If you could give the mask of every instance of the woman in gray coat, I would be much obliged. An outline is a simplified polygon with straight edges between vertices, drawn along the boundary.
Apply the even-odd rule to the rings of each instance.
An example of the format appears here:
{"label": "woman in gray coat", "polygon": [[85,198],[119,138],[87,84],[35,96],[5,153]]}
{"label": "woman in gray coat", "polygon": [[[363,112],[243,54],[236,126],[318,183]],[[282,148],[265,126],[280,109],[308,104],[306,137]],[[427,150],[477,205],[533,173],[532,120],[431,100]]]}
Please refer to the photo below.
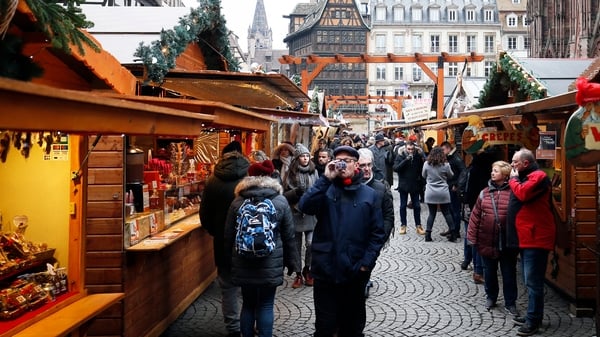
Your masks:
{"label": "woman in gray coat", "polygon": [[447,240],[455,242],[458,235],[458,230],[453,222],[450,210],[450,193],[447,181],[453,177],[453,173],[441,147],[436,147],[431,150],[428,156],[427,160],[423,166],[422,175],[426,182],[424,201],[428,205],[429,213],[426,228],[425,241],[432,242],[431,234],[438,207],[439,206],[451,232]]}

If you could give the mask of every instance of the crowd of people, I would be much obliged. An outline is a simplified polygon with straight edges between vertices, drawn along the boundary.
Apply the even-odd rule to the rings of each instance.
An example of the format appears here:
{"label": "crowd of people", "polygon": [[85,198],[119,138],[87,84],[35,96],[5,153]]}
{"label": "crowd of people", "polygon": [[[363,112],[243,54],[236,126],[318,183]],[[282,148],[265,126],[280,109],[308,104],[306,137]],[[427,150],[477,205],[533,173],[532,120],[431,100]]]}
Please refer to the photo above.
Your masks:
{"label": "crowd of people", "polygon": [[[457,149],[449,141],[436,145],[433,137],[422,143],[418,135],[399,135],[392,140],[381,132],[367,138],[343,134],[332,140],[320,138],[315,145],[286,142],[279,144],[270,156],[259,150],[243,155],[240,143],[234,141],[225,147],[204,189],[200,211],[201,224],[213,237],[215,261],[222,298],[222,309],[228,336],[272,336],[276,287],[283,285],[286,269],[292,288],[312,287],[315,310],[315,336],[361,337],[366,324],[366,305],[371,273],[382,249],[393,234],[406,235],[408,213],[411,208],[416,232],[426,242],[435,241],[432,235],[434,220],[440,210],[448,227],[440,234],[455,243],[461,236],[461,223],[464,227],[464,258],[459,267],[465,271],[473,264],[472,282],[483,285],[485,292],[485,309],[490,310],[497,305],[499,293],[498,267],[501,275],[505,311],[519,327],[516,335],[527,336],[537,333],[542,321],[544,303],[543,282],[548,254],[554,247],[554,220],[549,200],[551,189],[548,177],[537,166],[533,152],[523,148],[515,153],[510,164],[492,152],[484,151],[474,154],[468,167]],[[258,198],[272,200],[275,215],[267,230],[273,231],[273,251],[265,257],[250,259],[239,254],[234,247],[240,235],[239,210],[245,200]],[[528,296],[527,312],[523,316],[517,308],[517,266],[520,260]],[[399,193],[399,227],[395,228],[394,190]],[[423,202],[429,210],[424,229],[421,214]]]}

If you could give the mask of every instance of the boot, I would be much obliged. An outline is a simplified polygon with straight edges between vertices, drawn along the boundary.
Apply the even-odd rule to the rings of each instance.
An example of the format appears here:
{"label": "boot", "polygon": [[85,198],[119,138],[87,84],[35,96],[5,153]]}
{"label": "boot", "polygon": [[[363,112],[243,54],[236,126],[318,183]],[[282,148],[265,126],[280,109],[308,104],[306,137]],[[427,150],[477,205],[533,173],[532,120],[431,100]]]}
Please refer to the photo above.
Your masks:
{"label": "boot", "polygon": [[430,242],[432,241],[431,232],[432,231],[426,231],[425,236],[425,242]]}
{"label": "boot", "polygon": [[303,268],[302,275],[304,278],[304,284],[307,286],[313,286],[314,282],[314,280],[311,275],[310,272],[309,268],[306,266]]}
{"label": "boot", "polygon": [[447,236],[448,240],[448,241],[452,242],[456,242],[457,238],[457,233],[455,231],[451,231],[448,237]]}
{"label": "boot", "polygon": [[297,289],[295,288],[299,288],[303,286],[303,279],[300,273],[299,272],[296,276],[294,281],[292,285],[292,288]]}

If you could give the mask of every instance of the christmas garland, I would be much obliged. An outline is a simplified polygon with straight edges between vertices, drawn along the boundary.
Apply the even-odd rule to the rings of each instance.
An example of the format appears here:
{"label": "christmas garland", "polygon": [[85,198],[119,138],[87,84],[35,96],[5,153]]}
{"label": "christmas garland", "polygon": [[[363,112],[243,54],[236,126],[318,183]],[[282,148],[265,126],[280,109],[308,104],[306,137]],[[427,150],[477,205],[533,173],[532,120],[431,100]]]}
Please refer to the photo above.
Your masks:
{"label": "christmas garland", "polygon": [[190,43],[197,42],[202,49],[207,68],[215,70],[238,71],[239,64],[232,56],[228,39],[229,31],[225,25],[225,19],[220,13],[220,0],[200,0],[200,8],[192,9],[190,14],[180,18],[179,24],[172,29],[161,31],[160,40],[154,41],[149,47],[141,43],[133,56],[140,58],[147,71],[145,81],[151,81],[158,84],[162,83],[166,74],[175,67],[177,57],[183,53]]}
{"label": "christmas garland", "polygon": [[[93,23],[87,20],[79,6],[84,0],[66,0],[62,2],[65,6],[50,0],[25,0],[36,20],[35,24],[46,37],[54,48],[61,50],[67,53],[71,52],[71,45],[77,46],[79,53],[85,55],[83,44],[85,43],[95,51],[100,51],[99,47],[85,34],[79,29],[93,28]],[[11,34],[7,34],[0,38],[0,76],[27,81],[42,75],[43,69],[28,56],[23,54],[23,41],[21,37]],[[0,13],[5,13],[10,9],[4,6],[5,2],[1,2]]]}
{"label": "christmas garland", "polygon": [[481,108],[506,104],[509,97],[509,91],[514,97],[516,102],[541,99],[547,96],[547,89],[515,60],[504,52],[493,66],[498,71],[491,71],[480,95],[477,107]]}

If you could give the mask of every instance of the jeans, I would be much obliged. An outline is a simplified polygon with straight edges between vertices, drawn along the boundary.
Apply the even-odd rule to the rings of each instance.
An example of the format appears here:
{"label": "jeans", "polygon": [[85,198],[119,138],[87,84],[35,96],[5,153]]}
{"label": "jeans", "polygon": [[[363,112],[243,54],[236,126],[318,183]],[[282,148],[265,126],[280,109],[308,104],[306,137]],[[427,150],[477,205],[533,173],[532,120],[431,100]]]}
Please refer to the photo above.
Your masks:
{"label": "jeans", "polygon": [[[439,204],[439,206],[446,221],[449,229],[452,231],[458,232],[454,225],[450,210],[450,204]],[[432,204],[428,204],[429,213],[426,227],[426,231],[431,232],[432,230],[434,221],[436,216],[438,204]]]}
{"label": "jeans", "polygon": [[506,250],[501,253],[499,258],[495,259],[481,256],[481,260],[483,264],[484,287],[487,297],[495,302],[497,301],[499,292],[498,273],[498,265],[500,267],[502,278],[504,302],[506,307],[513,306],[515,305],[518,293],[516,277],[516,270],[518,251],[514,250]]}
{"label": "jeans", "polygon": [[318,279],[314,280],[313,295],[315,310],[315,330],[314,337],[363,337],[364,322],[366,321],[366,307],[365,288],[369,278],[370,272],[359,272],[357,276],[345,283],[337,284]]}
{"label": "jeans", "polygon": [[541,324],[543,318],[544,304],[544,282],[549,252],[548,250],[532,248],[521,249],[521,258],[523,275],[528,294],[528,303],[526,319],[528,325],[537,326]]}
{"label": "jeans", "polygon": [[242,286],[242,306],[240,324],[241,322],[241,333],[242,337],[255,337],[254,329],[255,325],[258,331],[258,337],[271,337],[273,331],[274,313],[273,309],[276,290],[276,287],[260,286]]}
{"label": "jeans", "polygon": [[454,191],[450,191],[450,195],[451,199],[450,204],[450,210],[454,224],[458,225],[456,227],[457,231],[459,230],[459,226],[461,221],[461,209],[462,203],[459,195],[458,192]]}
{"label": "jeans", "polygon": [[221,291],[222,303],[221,303],[224,320],[228,333],[240,331],[240,305],[239,301],[240,287],[233,285],[231,281],[231,275],[228,273],[222,272],[220,268],[217,270],[218,274],[218,281]]}
{"label": "jeans", "polygon": [[401,226],[406,226],[407,222],[407,210],[408,196],[410,195],[413,207],[413,213],[415,225],[417,226],[421,225],[421,218],[420,214],[421,210],[420,202],[419,193],[418,191],[410,192],[403,191],[399,191],[400,197],[400,214]]}
{"label": "jeans", "polygon": [[468,241],[467,240],[466,235],[468,228],[468,222],[464,222],[465,233],[463,254],[465,262],[469,263],[473,262],[473,270],[475,274],[483,275],[483,267],[481,258],[475,246],[468,245]]}
{"label": "jeans", "polygon": [[[313,231],[307,231],[305,232],[296,232],[295,236],[297,249],[300,257],[302,257],[303,237],[304,237],[305,248],[304,253],[305,251],[304,258],[304,264],[305,268],[310,268],[312,259],[311,247],[313,235]],[[301,272],[301,270],[298,270],[294,272]]]}

